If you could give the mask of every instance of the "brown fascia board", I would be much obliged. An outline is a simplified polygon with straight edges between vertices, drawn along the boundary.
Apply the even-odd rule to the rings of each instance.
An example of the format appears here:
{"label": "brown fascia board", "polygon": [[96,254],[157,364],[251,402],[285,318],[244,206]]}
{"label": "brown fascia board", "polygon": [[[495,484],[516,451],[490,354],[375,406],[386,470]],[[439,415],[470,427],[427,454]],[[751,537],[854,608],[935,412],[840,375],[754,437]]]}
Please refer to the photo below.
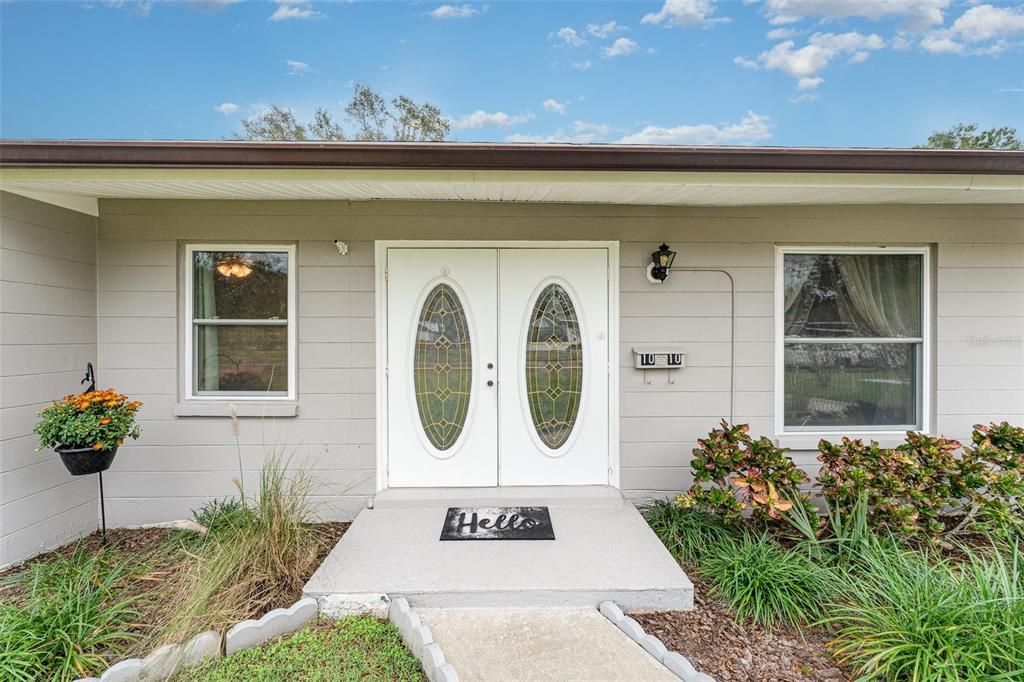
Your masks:
{"label": "brown fascia board", "polygon": [[317,142],[31,140],[0,140],[0,167],[17,168],[347,168],[467,170],[755,172],[950,174],[1024,174],[1024,152],[966,150],[636,146],[616,145],[354,142],[323,143]]}

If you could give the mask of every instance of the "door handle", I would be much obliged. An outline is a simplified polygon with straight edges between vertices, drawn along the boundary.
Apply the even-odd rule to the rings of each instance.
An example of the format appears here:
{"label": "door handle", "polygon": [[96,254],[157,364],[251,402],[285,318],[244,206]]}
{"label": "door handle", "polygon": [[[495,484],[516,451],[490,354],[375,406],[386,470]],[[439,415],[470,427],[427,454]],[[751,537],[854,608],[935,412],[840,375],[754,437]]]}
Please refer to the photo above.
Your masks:
{"label": "door handle", "polygon": [[492,387],[494,386],[494,382],[493,380],[489,380],[485,383],[487,383],[487,386]]}

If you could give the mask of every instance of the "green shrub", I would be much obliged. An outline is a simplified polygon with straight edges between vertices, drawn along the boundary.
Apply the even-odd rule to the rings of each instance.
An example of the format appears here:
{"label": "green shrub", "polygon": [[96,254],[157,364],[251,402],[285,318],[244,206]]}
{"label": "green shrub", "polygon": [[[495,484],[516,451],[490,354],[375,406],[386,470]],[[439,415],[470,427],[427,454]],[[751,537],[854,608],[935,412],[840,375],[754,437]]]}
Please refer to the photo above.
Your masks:
{"label": "green shrub", "polygon": [[1024,669],[1024,564],[1019,548],[981,553],[965,551],[965,560],[958,565],[925,552],[901,550],[893,540],[877,539],[862,551],[852,574],[844,584],[844,599],[829,606],[829,616],[823,621],[835,628],[836,637],[830,646],[837,657],[853,665],[863,680],[1000,680],[1021,679]]}
{"label": "green shrub", "polygon": [[655,533],[674,557],[692,565],[698,564],[702,558],[709,554],[717,544],[731,537],[731,533],[723,524],[720,519],[700,510],[682,508],[666,500],[657,500],[642,509],[642,514]]}
{"label": "green shrub", "polygon": [[693,450],[692,466],[694,483],[688,493],[677,497],[676,502],[683,508],[694,508],[718,515],[728,523],[738,523],[743,517],[744,510],[750,509],[752,518],[759,521],[780,519],[779,513],[791,509],[793,499],[801,499],[798,486],[809,479],[787,455],[788,450],[777,448],[766,436],[755,440],[749,434],[749,424],[730,425],[723,419],[720,427],[711,431],[706,438],[698,440],[698,447]]}
{"label": "green shrub", "polygon": [[756,623],[769,628],[775,623],[786,623],[799,626],[815,621],[823,615],[822,606],[833,578],[826,569],[817,565],[805,554],[784,549],[767,535],[756,536],[745,534],[741,539],[720,542],[701,563],[701,573],[713,581],[713,591],[726,601],[739,618],[752,620]]}
{"label": "green shrub", "polygon": [[117,597],[118,587],[130,576],[133,566],[122,562],[115,562],[105,550],[92,554],[80,543],[71,554],[31,565],[25,573],[17,575],[12,579],[25,584],[26,592],[23,604],[0,604],[0,680],[73,680],[102,672],[108,664],[103,655],[107,651],[122,652],[136,639],[128,630],[135,615],[133,598]]}
{"label": "green shrub", "polygon": [[196,522],[203,526],[212,534],[229,533],[254,524],[256,520],[254,510],[240,499],[232,498],[225,498],[220,500],[214,499],[203,505],[200,509],[193,512],[193,516]]}
{"label": "green shrub", "polygon": [[200,667],[184,672],[175,678],[176,682],[288,682],[295,680],[306,682],[359,682],[368,681],[419,682],[424,679],[418,662],[402,644],[398,631],[393,625],[366,616],[341,618],[329,628],[306,628],[290,636],[279,639],[266,646],[244,650],[229,657],[208,662]]}
{"label": "green shrub", "polygon": [[823,519],[816,510],[806,505],[794,505],[792,510],[783,514],[786,520],[797,533],[797,547],[812,559],[834,567],[847,568],[874,536],[867,519],[867,495],[861,495],[850,510],[844,511],[826,506],[826,515]]}

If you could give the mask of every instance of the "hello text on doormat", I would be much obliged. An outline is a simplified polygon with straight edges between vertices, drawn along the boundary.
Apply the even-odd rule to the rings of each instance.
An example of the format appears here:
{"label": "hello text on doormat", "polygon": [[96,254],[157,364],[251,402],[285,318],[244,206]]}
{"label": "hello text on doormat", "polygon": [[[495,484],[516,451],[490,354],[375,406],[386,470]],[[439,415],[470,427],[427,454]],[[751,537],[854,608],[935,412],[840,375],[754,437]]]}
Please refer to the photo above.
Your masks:
{"label": "hello text on doormat", "polygon": [[555,538],[548,508],[543,506],[531,507],[449,507],[439,540],[554,540]]}

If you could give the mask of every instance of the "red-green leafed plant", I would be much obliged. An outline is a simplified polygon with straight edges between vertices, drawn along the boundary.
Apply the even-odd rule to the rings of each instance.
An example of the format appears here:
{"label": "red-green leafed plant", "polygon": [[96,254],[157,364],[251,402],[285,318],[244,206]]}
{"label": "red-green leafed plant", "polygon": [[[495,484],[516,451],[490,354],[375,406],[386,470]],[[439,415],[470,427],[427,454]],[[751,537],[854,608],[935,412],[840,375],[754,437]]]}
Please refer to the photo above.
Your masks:
{"label": "red-green leafed plant", "polygon": [[781,518],[780,513],[792,508],[792,500],[806,501],[798,487],[809,479],[787,455],[788,450],[776,447],[766,436],[755,440],[749,434],[749,424],[731,425],[723,419],[720,427],[712,430],[706,438],[698,440],[698,447],[693,450],[692,467],[695,482],[688,492],[677,496],[675,503],[684,508],[694,507],[719,516],[728,523],[740,522],[747,509],[756,521],[769,521]]}
{"label": "red-green leafed plant", "polygon": [[972,434],[972,447],[965,447],[961,459],[961,475],[964,487],[968,492],[963,505],[963,516],[952,532],[958,532],[975,524],[997,528],[1024,529],[1024,428],[1013,426],[1005,422],[975,425]]}
{"label": "red-green leafed plant", "polygon": [[142,403],[128,400],[126,396],[109,389],[66,396],[61,401],[54,401],[40,412],[40,420],[34,430],[40,439],[39,449],[60,447],[77,448],[91,448],[98,451],[111,449],[122,444],[125,438],[138,439],[141,429],[135,422],[135,416]]}

